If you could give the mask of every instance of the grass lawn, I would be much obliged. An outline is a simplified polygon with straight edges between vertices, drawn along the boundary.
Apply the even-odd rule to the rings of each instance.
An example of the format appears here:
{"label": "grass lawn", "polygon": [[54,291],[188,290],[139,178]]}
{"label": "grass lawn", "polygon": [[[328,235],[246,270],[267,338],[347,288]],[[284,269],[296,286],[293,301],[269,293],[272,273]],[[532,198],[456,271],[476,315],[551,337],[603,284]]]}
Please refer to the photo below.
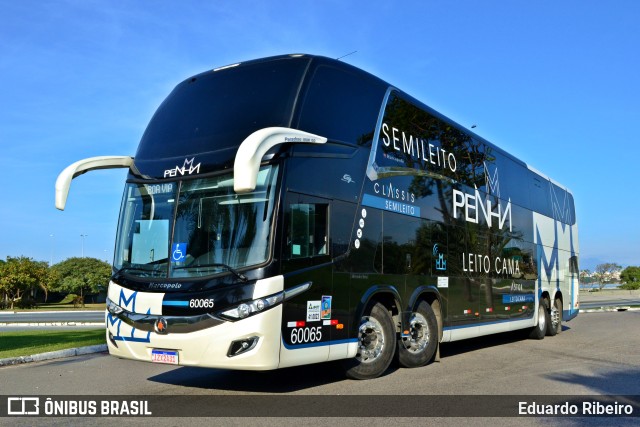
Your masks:
{"label": "grass lawn", "polygon": [[46,352],[105,343],[105,328],[99,329],[60,331],[49,331],[45,330],[12,332],[4,332],[0,333],[0,359],[10,357],[27,356]]}

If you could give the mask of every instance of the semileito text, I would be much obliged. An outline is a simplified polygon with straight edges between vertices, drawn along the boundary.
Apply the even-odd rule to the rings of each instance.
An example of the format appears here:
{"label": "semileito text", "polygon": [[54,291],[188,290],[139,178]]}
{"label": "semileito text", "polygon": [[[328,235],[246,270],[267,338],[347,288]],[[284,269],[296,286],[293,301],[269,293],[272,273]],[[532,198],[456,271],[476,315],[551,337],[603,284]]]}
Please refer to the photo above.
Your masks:
{"label": "semileito text", "polygon": [[444,169],[448,169],[455,173],[457,166],[457,162],[454,154],[444,149],[422,139],[406,133],[394,127],[390,128],[387,123],[382,123],[382,130],[383,135],[382,139],[383,143],[387,148],[392,146],[395,151],[401,152],[418,160]]}

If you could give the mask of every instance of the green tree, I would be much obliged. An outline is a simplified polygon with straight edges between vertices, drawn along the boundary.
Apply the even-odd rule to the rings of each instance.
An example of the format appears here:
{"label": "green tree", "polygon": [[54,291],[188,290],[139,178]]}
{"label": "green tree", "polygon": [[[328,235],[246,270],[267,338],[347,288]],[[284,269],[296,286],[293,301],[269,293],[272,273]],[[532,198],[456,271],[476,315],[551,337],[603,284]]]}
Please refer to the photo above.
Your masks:
{"label": "green tree", "polygon": [[596,265],[596,276],[598,280],[599,289],[602,290],[606,283],[610,283],[613,278],[612,276],[617,272],[619,272],[622,268],[621,266],[615,263],[604,263]]}
{"label": "green tree", "polygon": [[580,281],[584,284],[588,284],[593,282],[594,280],[591,272],[588,268],[584,270],[580,271]]}
{"label": "green tree", "polygon": [[[0,283],[0,309],[3,309],[7,307],[8,303],[8,295],[6,291],[4,289],[1,280]],[[3,276],[3,267],[6,262],[5,260],[0,259],[0,281]]]}
{"label": "green tree", "polygon": [[623,270],[620,275],[621,280],[624,284],[620,288],[631,290],[640,289],[640,267],[636,266],[629,266]]}
{"label": "green tree", "polygon": [[14,303],[28,295],[33,297],[38,288],[45,292],[45,301],[51,287],[55,280],[55,276],[50,270],[46,262],[36,261],[27,257],[21,256],[19,257],[7,257],[6,262],[0,263],[0,291],[2,292],[5,305],[9,305],[12,310],[14,307]]}
{"label": "green tree", "polygon": [[101,286],[107,287],[111,274],[111,268],[110,264],[95,258],[85,257],[82,258],[74,257],[61,262],[52,267],[59,277],[58,283],[53,290],[79,295],[83,308],[85,295],[99,292]]}

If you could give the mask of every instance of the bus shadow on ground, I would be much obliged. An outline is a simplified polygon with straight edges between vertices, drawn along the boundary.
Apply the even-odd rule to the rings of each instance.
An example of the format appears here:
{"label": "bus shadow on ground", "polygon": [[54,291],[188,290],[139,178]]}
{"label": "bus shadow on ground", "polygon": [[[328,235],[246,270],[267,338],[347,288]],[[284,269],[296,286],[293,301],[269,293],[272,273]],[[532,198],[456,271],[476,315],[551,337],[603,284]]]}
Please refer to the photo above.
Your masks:
{"label": "bus shadow on ground", "polygon": [[[251,371],[225,370],[210,368],[182,367],[148,378],[149,381],[170,385],[211,390],[220,390],[261,393],[289,393],[338,382],[344,381],[346,377],[338,362],[328,362],[266,371]],[[507,345],[527,339],[527,334],[522,331],[510,332],[486,336],[441,345],[441,357],[444,358],[495,346]],[[389,375],[399,369],[397,358],[382,376]],[[563,331],[568,331],[569,327],[563,325]]]}
{"label": "bus shadow on ground", "polygon": [[[511,344],[519,341],[528,340],[528,331],[522,330],[518,331],[508,332],[484,336],[458,341],[443,344],[440,348],[441,357],[444,358],[491,347]],[[562,329],[563,332],[571,330],[571,328],[563,324]]]}
{"label": "bus shadow on ground", "polygon": [[548,374],[547,377],[555,381],[579,385],[592,390],[595,395],[620,395],[633,396],[636,400],[640,400],[640,384],[637,379],[640,379],[640,368],[635,367],[625,370],[615,370],[611,369],[596,373],[587,375],[573,372]]}
{"label": "bus shadow on ground", "polygon": [[[182,367],[147,379],[150,381],[164,384],[203,389],[264,393],[288,393],[320,386],[345,380],[345,374],[337,362],[328,362],[309,365],[266,371],[252,371],[224,370],[207,368]],[[395,368],[390,368],[384,375],[388,375]]]}

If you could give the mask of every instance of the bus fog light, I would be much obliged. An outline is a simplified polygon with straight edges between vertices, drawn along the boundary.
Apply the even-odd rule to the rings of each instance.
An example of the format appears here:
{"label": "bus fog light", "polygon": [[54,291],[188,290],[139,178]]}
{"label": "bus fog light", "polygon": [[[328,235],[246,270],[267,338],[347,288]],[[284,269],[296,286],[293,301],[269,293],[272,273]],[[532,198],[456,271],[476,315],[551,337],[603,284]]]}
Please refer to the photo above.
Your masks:
{"label": "bus fog light", "polygon": [[241,340],[237,340],[232,342],[227,353],[227,357],[233,357],[249,351],[253,349],[257,344],[260,338],[255,336],[254,337],[246,338]]}

